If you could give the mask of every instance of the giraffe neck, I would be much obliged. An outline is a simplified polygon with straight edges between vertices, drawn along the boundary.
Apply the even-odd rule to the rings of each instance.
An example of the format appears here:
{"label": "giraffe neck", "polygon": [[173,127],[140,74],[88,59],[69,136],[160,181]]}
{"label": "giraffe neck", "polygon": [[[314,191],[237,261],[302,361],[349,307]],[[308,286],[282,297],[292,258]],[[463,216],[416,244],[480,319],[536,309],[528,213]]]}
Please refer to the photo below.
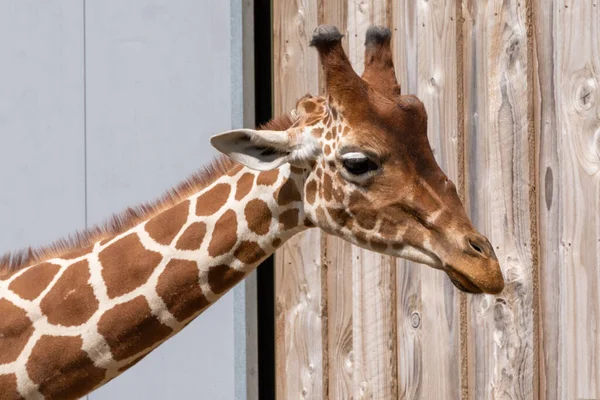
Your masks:
{"label": "giraffe neck", "polygon": [[0,282],[0,381],[0,393],[14,393],[24,397],[78,398],[123,372],[160,344],[179,331],[241,280],[288,238],[306,228],[301,193],[301,178],[286,165],[277,170],[259,173],[238,166],[198,193],[120,235],[96,243],[93,247],[27,268]]}

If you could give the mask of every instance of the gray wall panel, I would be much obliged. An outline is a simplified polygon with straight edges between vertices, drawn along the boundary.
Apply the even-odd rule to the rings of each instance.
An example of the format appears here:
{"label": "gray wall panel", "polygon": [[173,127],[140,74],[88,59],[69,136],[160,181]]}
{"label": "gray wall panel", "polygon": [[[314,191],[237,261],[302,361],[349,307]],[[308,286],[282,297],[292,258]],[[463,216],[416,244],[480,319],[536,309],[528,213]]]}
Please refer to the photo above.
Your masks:
{"label": "gray wall panel", "polygon": [[83,107],[83,14],[81,1],[37,1],[7,0],[0,3],[0,97],[0,253],[31,245],[36,247],[47,243],[85,226]]}
{"label": "gray wall panel", "polygon": [[198,2],[186,0],[132,1],[111,0],[107,1],[88,1],[86,12],[87,61],[88,189],[89,222],[102,221],[108,214],[133,203],[154,198],[210,160],[214,153],[208,142],[209,135],[231,128],[231,116],[229,28],[229,5],[223,2]]}
{"label": "gray wall panel", "polygon": [[[153,199],[208,162],[215,154],[207,142],[210,135],[231,128],[233,120],[240,122],[240,97],[232,110],[232,96],[239,94],[230,82],[244,82],[230,73],[241,73],[239,64],[230,64],[238,49],[231,46],[230,2],[221,1],[145,1],[87,0],[39,1],[14,0],[0,2],[0,150],[0,251],[45,244],[74,231],[99,222],[128,206]],[[179,334],[118,379],[90,395],[90,399],[154,399],[179,398],[234,399],[234,301],[231,292]]]}
{"label": "gray wall panel", "polygon": [[[230,25],[229,3],[218,1],[163,0],[159,1],[88,1],[86,8],[88,211],[89,221],[95,223],[128,205],[153,199],[210,160],[214,154],[208,142],[209,135],[231,128]],[[233,298],[231,292],[191,324],[180,334],[166,343],[121,377],[89,396],[93,399],[138,398],[149,399],[182,398],[234,399],[233,316]]]}

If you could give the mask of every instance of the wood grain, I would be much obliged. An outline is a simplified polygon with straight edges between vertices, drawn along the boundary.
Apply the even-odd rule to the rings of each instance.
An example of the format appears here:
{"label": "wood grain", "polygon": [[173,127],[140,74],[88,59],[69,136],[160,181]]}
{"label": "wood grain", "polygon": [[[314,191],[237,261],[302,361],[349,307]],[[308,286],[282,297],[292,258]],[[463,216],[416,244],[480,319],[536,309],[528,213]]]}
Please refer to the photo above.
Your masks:
{"label": "wood grain", "polygon": [[[400,392],[403,398],[409,399],[420,398],[425,399],[434,398],[457,399],[460,394],[459,295],[445,274],[417,264],[398,260],[398,323]],[[395,40],[396,56],[395,62],[404,94],[415,93],[424,103],[428,113],[428,136],[438,163],[453,181],[457,182],[462,165],[458,159],[460,141],[457,136],[456,31],[456,6],[454,1],[402,1],[394,11],[394,26],[398,27]]]}
{"label": "wood grain", "polygon": [[470,42],[464,54],[467,157],[468,162],[466,167],[470,212],[474,225],[494,244],[506,281],[505,291],[499,296],[482,295],[469,297],[469,399],[532,399],[534,394],[534,359],[532,256],[530,193],[530,163],[535,161],[535,154],[529,154],[528,119],[527,36],[525,2],[506,2],[498,1],[466,2],[464,17],[472,28],[465,40]]}
{"label": "wood grain", "polygon": [[584,2],[543,2],[535,0],[536,43],[536,128],[539,139],[540,220],[541,266],[541,327],[540,394],[542,399],[561,399],[600,398],[600,295],[600,146],[600,6],[596,1]]}
{"label": "wood grain", "polygon": [[327,303],[328,349],[328,399],[344,399],[351,398],[353,394],[354,354],[353,339],[353,321],[352,316],[354,298],[352,281],[353,273],[353,267],[352,245],[335,237],[327,235],[326,249],[327,253],[327,293],[328,299]]}
{"label": "wood grain", "polygon": [[[396,267],[391,258],[354,247],[352,251],[353,263],[352,272],[353,306],[352,310],[354,367],[353,384],[354,398],[397,399],[397,360],[396,309],[389,304],[395,304],[395,293]],[[371,24],[388,25],[388,3],[383,0],[357,1],[348,1],[348,56],[357,74],[362,74],[364,67],[364,43],[366,31]]]}
{"label": "wood grain", "polygon": [[354,246],[352,250],[353,266],[353,336],[354,358],[354,399],[398,399],[397,376],[397,339],[395,297],[395,283],[396,277],[394,260],[389,257],[385,257],[373,252],[363,250]]}
{"label": "wood grain", "polygon": [[[322,306],[321,249],[320,245],[321,233],[315,228],[292,238],[275,255],[276,335],[276,392],[279,399],[322,398],[324,392],[323,347]],[[273,3],[274,88],[274,114],[279,115],[294,108],[298,98],[308,93],[318,94],[319,72],[317,52],[309,48],[310,38],[318,23],[318,3],[314,0],[299,2],[277,1]]]}
{"label": "wood grain", "polygon": [[[342,239],[326,234],[325,246],[323,250],[326,255],[327,275],[327,328],[328,352],[327,356],[328,374],[327,378],[328,388],[325,399],[347,399],[352,398],[354,394],[353,377],[355,369],[353,339],[353,266],[352,245]],[[347,52],[350,32],[347,31],[348,11],[348,0],[343,0],[323,1],[323,23],[336,25],[344,36],[342,44]],[[323,79],[322,81],[321,94],[325,89]]]}

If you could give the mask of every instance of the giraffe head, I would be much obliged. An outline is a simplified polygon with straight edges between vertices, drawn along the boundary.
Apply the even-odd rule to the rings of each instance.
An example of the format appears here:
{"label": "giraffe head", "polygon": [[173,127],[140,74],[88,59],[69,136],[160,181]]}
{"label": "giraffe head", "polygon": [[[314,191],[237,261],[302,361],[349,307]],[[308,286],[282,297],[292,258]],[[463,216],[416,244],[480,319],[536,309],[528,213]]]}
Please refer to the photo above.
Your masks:
{"label": "giraffe head", "polygon": [[213,137],[211,141],[216,148],[242,164],[257,170],[270,170],[290,163],[292,173],[304,188],[303,198],[305,213],[313,224],[332,234],[365,248],[423,263],[446,272],[454,284],[461,290],[472,293],[500,293],[505,285],[497,258],[489,241],[474,229],[458,196],[456,188],[436,163],[427,136],[427,115],[423,104],[413,95],[401,95],[393,66],[389,29],[371,26],[366,35],[365,67],[362,78],[355,73],[341,46],[342,36],[334,26],[320,26],[315,31],[311,44],[317,48],[325,74],[326,97],[306,96],[299,100],[293,114],[294,124],[285,131],[258,131],[246,129],[229,132]]}

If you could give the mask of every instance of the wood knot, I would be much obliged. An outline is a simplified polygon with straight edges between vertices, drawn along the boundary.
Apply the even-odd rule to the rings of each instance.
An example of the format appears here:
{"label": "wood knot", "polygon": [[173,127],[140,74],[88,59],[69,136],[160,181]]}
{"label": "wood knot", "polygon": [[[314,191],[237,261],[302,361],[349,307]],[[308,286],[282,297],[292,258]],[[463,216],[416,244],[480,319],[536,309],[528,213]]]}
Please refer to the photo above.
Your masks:
{"label": "wood knot", "polygon": [[594,78],[592,72],[587,67],[575,73],[572,79],[573,85],[572,103],[574,108],[577,113],[582,114],[588,112],[595,104],[595,96],[597,87],[597,83]]}
{"label": "wood knot", "polygon": [[549,211],[552,205],[553,193],[553,173],[551,168],[547,166],[545,176],[544,182],[545,180],[545,198],[547,209]]}
{"label": "wood knot", "polygon": [[368,5],[363,1],[361,1],[358,6],[359,13],[366,14],[368,10]]}
{"label": "wood knot", "polygon": [[412,312],[410,318],[411,322],[411,326],[416,329],[417,328],[420,326],[421,318],[419,313],[417,312]]}
{"label": "wood knot", "polygon": [[511,66],[515,64],[517,60],[521,57],[521,38],[519,34],[515,33],[514,37],[510,39],[507,45],[506,49],[506,53],[508,57],[509,63]]}

